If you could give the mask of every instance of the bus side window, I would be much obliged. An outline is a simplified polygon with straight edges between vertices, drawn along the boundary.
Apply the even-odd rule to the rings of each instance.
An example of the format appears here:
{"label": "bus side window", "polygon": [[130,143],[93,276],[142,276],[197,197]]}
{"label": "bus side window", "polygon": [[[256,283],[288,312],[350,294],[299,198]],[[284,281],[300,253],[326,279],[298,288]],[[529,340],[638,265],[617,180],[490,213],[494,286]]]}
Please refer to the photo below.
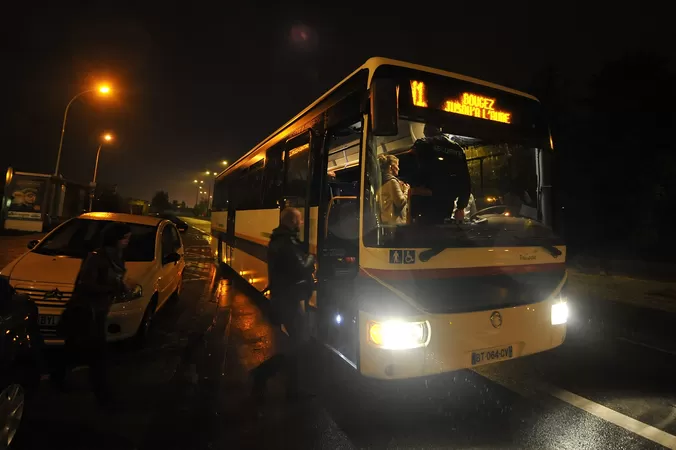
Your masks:
{"label": "bus side window", "polygon": [[243,202],[242,209],[262,209],[262,177],[264,160],[260,160],[252,165],[248,168],[245,179],[243,176],[243,183],[242,188],[245,201]]}
{"label": "bus side window", "polygon": [[267,150],[265,162],[263,185],[263,208],[269,209],[279,207],[282,196],[283,178],[284,180],[283,152],[284,144],[278,144]]}
{"label": "bus side window", "polygon": [[284,188],[284,197],[286,201],[285,206],[289,207],[304,208],[308,194],[308,183],[309,165],[310,147],[309,143],[298,143],[287,151],[287,160],[286,178]]}

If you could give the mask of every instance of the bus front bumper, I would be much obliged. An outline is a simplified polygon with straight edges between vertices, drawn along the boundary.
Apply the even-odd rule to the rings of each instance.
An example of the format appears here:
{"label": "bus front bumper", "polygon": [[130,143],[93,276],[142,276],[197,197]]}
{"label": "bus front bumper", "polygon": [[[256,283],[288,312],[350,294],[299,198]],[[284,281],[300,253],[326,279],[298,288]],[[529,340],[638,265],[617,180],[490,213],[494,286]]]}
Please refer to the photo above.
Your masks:
{"label": "bus front bumper", "polygon": [[[434,314],[402,319],[378,318],[360,310],[360,346],[359,369],[362,375],[370,378],[390,380],[429,376],[508,360],[552,349],[562,344],[566,337],[567,304],[557,297],[556,299],[522,306],[493,310],[455,314]],[[376,322],[388,322],[393,320],[398,321],[392,328],[391,346],[382,342],[379,328],[374,335],[371,330]],[[402,326],[400,322],[426,323],[428,335],[421,334],[411,340],[419,339],[419,344],[407,345],[401,334],[417,336],[415,328]],[[379,345],[374,344],[374,337]]]}

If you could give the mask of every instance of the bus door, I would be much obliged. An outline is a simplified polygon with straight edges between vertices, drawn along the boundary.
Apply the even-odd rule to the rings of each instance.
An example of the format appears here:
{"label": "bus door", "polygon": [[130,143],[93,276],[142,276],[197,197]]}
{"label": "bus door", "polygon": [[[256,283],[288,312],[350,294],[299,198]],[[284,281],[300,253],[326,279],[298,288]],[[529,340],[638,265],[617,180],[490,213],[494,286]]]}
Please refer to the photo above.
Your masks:
{"label": "bus door", "polygon": [[308,131],[286,142],[283,158],[285,162],[284,167],[285,174],[283,192],[283,207],[293,207],[298,209],[303,217],[304,224],[301,228],[299,237],[306,252],[316,254],[316,210],[314,217],[311,213],[310,188],[311,182],[311,147],[316,139],[313,139],[312,132]]}
{"label": "bus door", "polygon": [[[345,120],[345,114],[332,114],[329,110],[329,127],[326,132],[319,165],[317,171],[322,177],[316,191],[320,194],[319,205],[320,229],[319,233],[318,270],[318,324],[317,337],[345,359],[356,365],[358,353],[358,309],[354,292],[354,281],[358,273],[359,225],[359,153],[361,138],[361,121],[357,113],[353,120]],[[331,124],[331,117],[335,117],[334,125]]]}

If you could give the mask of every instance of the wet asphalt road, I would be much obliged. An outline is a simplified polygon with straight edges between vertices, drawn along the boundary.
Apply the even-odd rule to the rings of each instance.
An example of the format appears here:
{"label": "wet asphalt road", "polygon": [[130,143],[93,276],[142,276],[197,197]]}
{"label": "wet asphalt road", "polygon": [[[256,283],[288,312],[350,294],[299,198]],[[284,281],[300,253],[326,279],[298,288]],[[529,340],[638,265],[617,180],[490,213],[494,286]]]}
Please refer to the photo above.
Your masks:
{"label": "wet asphalt road", "polygon": [[52,391],[45,382],[28,403],[18,448],[123,449],[332,448],[502,448],[567,449],[600,448],[620,449],[676,447],[676,348],[672,324],[676,316],[666,312],[638,308],[592,298],[583,291],[570,292],[571,316],[567,340],[562,347],[546,353],[430,379],[384,385],[359,378],[352,370],[322,349],[314,347],[304,372],[304,386],[318,395],[311,400],[292,405],[283,402],[281,380],[273,380],[266,405],[257,409],[248,395],[247,372],[271,354],[282,336],[267,323],[247,288],[223,278],[214,268],[208,238],[192,228],[184,237],[188,265],[182,298],[159,313],[148,346],[140,351],[121,344],[113,347],[111,376],[120,400],[119,411],[100,411],[86,383],[86,368],[73,374],[74,391],[67,394]]}

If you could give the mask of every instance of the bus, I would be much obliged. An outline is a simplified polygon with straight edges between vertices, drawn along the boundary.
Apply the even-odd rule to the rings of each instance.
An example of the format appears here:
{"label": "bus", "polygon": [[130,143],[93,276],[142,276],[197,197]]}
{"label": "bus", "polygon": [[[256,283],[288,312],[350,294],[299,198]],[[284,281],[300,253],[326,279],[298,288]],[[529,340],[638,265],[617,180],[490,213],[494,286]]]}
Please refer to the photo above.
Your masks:
{"label": "bus", "polygon": [[[316,256],[316,289],[305,307],[314,337],[365,377],[388,380],[424,377],[511,359],[552,349],[564,343],[568,310],[564,288],[567,276],[565,243],[553,230],[553,199],[550,168],[553,158],[552,139],[538,100],[525,93],[455,73],[384,58],[372,58],[218,175],[215,182],[211,230],[219,260],[265,296],[267,285],[267,245],[284,207],[296,207],[305,216],[300,239],[306,250]],[[441,187],[453,174],[444,168],[443,151],[436,158],[422,157],[414,150],[429,124],[464,151],[472,189],[463,220],[452,220],[453,199]],[[394,223],[383,219],[381,155],[395,155],[399,161],[399,179],[409,184],[405,219]]]}

